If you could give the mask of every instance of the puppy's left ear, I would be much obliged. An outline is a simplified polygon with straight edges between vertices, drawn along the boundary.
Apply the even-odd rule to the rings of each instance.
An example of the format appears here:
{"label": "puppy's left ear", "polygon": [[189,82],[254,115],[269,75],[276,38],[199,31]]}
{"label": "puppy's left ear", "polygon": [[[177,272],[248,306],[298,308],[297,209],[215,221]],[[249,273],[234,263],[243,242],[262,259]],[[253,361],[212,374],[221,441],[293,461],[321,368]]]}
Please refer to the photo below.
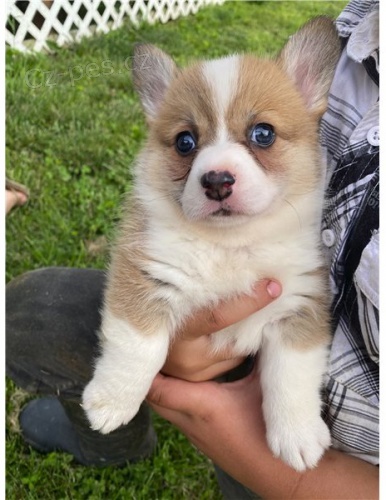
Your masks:
{"label": "puppy's left ear", "polygon": [[151,44],[136,44],[134,51],[133,66],[132,68],[134,85],[140,97],[145,112],[149,121],[155,118],[169,86],[178,71],[177,66],[169,55]]}
{"label": "puppy's left ear", "polygon": [[306,23],[300,30],[291,37],[279,55],[277,61],[293,81],[302,95],[308,109],[316,116],[320,118],[326,109],[328,92],[333,78],[335,68],[341,53],[341,44],[332,19],[325,16],[319,16]]}

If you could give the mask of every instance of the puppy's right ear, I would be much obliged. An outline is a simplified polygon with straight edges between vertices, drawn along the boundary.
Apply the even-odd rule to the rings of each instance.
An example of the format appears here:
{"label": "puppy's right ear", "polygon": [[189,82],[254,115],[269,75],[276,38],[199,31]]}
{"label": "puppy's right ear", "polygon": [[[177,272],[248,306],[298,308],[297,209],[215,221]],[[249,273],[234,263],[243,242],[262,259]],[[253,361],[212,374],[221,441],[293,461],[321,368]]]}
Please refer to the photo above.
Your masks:
{"label": "puppy's right ear", "polygon": [[307,23],[296,33],[291,37],[278,57],[278,62],[295,84],[301,94],[308,109],[320,118],[327,107],[327,97],[334,74],[335,68],[341,53],[341,43],[332,19],[325,16],[318,16]]}
{"label": "puppy's right ear", "polygon": [[133,79],[134,85],[139,95],[147,117],[150,121],[154,119],[164,98],[167,89],[178,70],[176,65],[171,57],[153,45],[149,44],[137,44],[134,49],[133,68]]}

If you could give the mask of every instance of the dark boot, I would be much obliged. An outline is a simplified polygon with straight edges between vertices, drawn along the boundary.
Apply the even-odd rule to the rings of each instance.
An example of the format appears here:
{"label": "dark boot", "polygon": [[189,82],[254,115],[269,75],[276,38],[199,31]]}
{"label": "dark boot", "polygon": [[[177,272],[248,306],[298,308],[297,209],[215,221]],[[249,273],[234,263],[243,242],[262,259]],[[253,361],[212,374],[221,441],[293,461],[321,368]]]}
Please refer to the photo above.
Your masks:
{"label": "dark boot", "polygon": [[79,403],[59,399],[52,396],[34,400],[27,404],[20,416],[20,425],[25,441],[35,449],[43,453],[48,453],[54,451],[64,451],[74,456],[78,463],[89,466],[98,466],[121,465],[151,456],[156,444],[156,436],[151,423],[149,409],[144,404],[129,425],[119,428],[106,436],[89,428]]}

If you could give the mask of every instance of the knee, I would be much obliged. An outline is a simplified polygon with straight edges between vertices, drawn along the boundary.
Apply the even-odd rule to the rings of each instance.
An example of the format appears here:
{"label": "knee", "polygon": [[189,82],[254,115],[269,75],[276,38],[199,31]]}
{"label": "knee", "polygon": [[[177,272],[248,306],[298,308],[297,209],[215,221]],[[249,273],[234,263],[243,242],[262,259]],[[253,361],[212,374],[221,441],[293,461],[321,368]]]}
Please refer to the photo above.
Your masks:
{"label": "knee", "polygon": [[28,272],[11,281],[6,287],[6,357],[7,373],[15,382],[28,390],[34,390],[38,387],[54,385],[54,389],[58,390],[58,384],[66,386],[70,383],[85,383],[91,375],[93,357],[96,353],[97,339],[105,278],[104,273],[98,270],[59,268],[46,268],[40,270]]}

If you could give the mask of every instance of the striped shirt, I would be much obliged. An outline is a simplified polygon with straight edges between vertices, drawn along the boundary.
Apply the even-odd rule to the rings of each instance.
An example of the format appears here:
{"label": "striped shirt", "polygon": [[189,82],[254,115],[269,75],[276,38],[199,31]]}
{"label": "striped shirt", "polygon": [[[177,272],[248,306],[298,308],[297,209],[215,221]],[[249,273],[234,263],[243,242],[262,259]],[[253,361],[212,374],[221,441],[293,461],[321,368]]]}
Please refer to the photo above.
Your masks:
{"label": "striped shirt", "polygon": [[379,15],[379,2],[374,0],[355,0],[350,2],[335,23],[344,47],[330,91],[328,107],[321,124],[322,146],[328,163],[326,198],[322,227],[322,239],[330,268],[330,281],[332,293],[333,337],[328,372],[326,376],[324,394],[325,404],[324,417],[331,430],[333,447],[374,464],[379,464],[379,305],[378,288],[379,198],[379,130],[378,107],[379,92],[378,81],[379,44],[378,37]]}

